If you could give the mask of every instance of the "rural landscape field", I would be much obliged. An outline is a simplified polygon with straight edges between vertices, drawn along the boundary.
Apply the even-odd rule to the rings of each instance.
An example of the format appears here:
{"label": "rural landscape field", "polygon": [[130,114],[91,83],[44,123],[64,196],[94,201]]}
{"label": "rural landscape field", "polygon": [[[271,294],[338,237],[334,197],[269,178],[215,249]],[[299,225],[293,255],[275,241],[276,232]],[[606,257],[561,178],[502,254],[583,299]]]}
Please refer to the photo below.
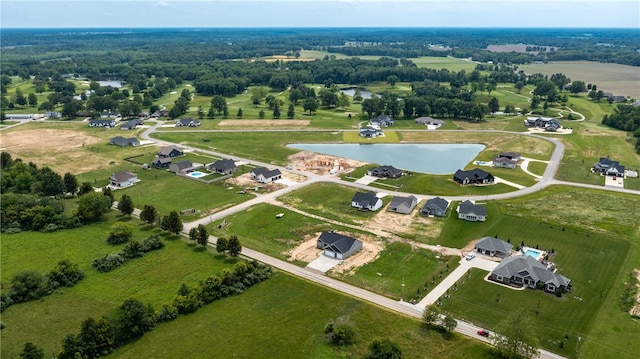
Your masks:
{"label": "rural landscape field", "polygon": [[[635,30],[592,30],[592,37],[579,37],[580,30],[525,29],[518,31],[447,29],[315,29],[311,28],[135,29],[3,29],[0,142],[2,175],[0,206],[1,357],[16,358],[461,358],[635,358],[640,350],[640,101],[640,43]],[[297,150],[294,146],[316,146],[317,150]]]}

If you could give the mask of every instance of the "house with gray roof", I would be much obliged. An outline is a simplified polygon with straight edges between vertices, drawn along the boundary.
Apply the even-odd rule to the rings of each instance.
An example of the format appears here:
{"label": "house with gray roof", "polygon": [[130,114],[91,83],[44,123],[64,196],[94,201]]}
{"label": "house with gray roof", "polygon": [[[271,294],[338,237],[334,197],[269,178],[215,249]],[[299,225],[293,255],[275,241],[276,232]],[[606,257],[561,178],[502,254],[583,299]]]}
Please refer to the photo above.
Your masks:
{"label": "house with gray roof", "polygon": [[183,118],[177,120],[175,126],[178,127],[196,127],[201,125],[201,121],[191,118]]}
{"label": "house with gray roof", "polygon": [[449,204],[448,201],[440,197],[437,197],[427,200],[421,210],[421,215],[426,216],[431,216],[444,217]]}
{"label": "house with gray roof", "polygon": [[502,168],[515,169],[518,161],[505,157],[497,157],[493,159],[493,166],[496,167]]}
{"label": "house with gray roof", "polygon": [[624,177],[625,171],[625,167],[620,165],[618,161],[614,161],[608,157],[600,157],[599,162],[594,164],[593,171],[600,174],[609,176],[620,177]]}
{"label": "house with gray roof", "polygon": [[125,171],[120,171],[111,174],[110,179],[110,187],[115,188],[125,188],[134,185],[138,180],[136,174]]}
{"label": "house with gray roof", "polygon": [[392,212],[404,214],[410,214],[417,205],[418,200],[415,196],[411,195],[407,197],[398,196],[394,196],[391,201],[388,208],[389,211]]}
{"label": "house with gray roof", "polygon": [[402,170],[401,170],[389,165],[384,165],[372,169],[367,172],[368,175],[377,177],[386,178],[400,178],[403,174]]}
{"label": "house with gray roof", "polygon": [[360,133],[358,134],[362,137],[367,138],[374,138],[382,135],[383,133],[381,130],[370,127],[367,126],[360,129]]}
{"label": "house with gray roof", "polygon": [[142,119],[138,118],[137,119],[133,119],[128,121],[120,126],[120,129],[123,130],[132,130],[137,128],[137,126],[140,126],[144,124],[144,122]]}
{"label": "house with gray roof", "polygon": [[522,286],[535,289],[539,288],[551,293],[559,294],[570,290],[570,279],[554,272],[548,269],[547,266],[531,257],[526,255],[519,255],[505,259],[489,274],[489,279],[504,284],[509,285]]}
{"label": "house with gray roof", "polygon": [[282,178],[282,174],[279,169],[275,169],[271,170],[265,167],[261,167],[253,169],[250,173],[250,178],[251,178],[261,183],[269,183],[278,180]]}
{"label": "house with gray roof", "polygon": [[180,156],[184,155],[184,152],[174,145],[170,145],[168,146],[164,146],[158,151],[157,155],[162,158],[171,158]]}
{"label": "house with gray roof", "polygon": [[442,126],[445,122],[442,120],[432,118],[430,117],[427,116],[423,117],[419,117],[415,119],[415,123],[418,124],[430,125],[438,127]]}
{"label": "house with gray roof", "polygon": [[485,206],[477,205],[468,200],[466,200],[460,204],[457,210],[459,219],[463,219],[467,221],[486,221],[487,214]]}
{"label": "house with gray roof", "polygon": [[183,161],[172,163],[169,166],[169,171],[178,174],[184,174],[189,172],[195,169],[193,163],[189,160],[183,160]]}
{"label": "house with gray roof", "polygon": [[168,168],[171,163],[172,163],[172,159],[168,157],[163,157],[155,156],[152,162],[152,166],[156,167],[157,168]]}
{"label": "house with gray roof", "polygon": [[90,119],[89,122],[89,126],[92,127],[114,127],[116,123],[115,124],[115,120],[111,119]]}
{"label": "house with gray roof", "polygon": [[333,231],[326,231],[321,233],[317,240],[317,248],[322,249],[325,256],[342,260],[347,258],[357,252],[362,248],[362,241],[338,233]]}
{"label": "house with gray roof", "polygon": [[461,185],[478,184],[493,184],[495,179],[492,174],[479,168],[476,168],[471,170],[464,170],[458,169],[453,176],[453,180]]}
{"label": "house with gray roof", "polygon": [[383,201],[376,196],[375,192],[371,191],[366,192],[358,192],[353,196],[351,204],[353,208],[354,207],[364,210],[376,211],[383,205]]}
{"label": "house with gray roof", "polygon": [[513,247],[512,245],[508,243],[497,238],[491,237],[484,237],[477,242],[474,247],[474,250],[479,253],[491,256],[508,257]]}
{"label": "house with gray roof", "polygon": [[394,120],[390,117],[387,115],[381,115],[376,117],[369,120],[369,125],[375,127],[375,126],[380,127],[387,127],[394,124]]}
{"label": "house with gray roof", "polygon": [[110,139],[109,142],[111,144],[124,147],[129,146],[139,146],[140,144],[139,140],[135,137],[131,138],[125,138],[121,136],[117,136]]}
{"label": "house with gray roof", "polygon": [[211,164],[207,166],[208,169],[217,173],[228,175],[236,171],[237,167],[235,163],[232,159],[222,159],[217,161],[216,161]]}

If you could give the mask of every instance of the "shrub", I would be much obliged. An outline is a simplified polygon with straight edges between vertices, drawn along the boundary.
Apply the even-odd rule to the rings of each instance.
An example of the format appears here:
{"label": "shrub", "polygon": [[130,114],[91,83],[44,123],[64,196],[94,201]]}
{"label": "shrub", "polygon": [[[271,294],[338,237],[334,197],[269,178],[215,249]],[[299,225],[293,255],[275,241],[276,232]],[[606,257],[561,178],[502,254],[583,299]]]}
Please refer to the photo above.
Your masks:
{"label": "shrub", "polygon": [[153,235],[143,240],[141,244],[141,251],[145,253],[154,250],[160,249],[164,247],[164,244],[157,235]]}
{"label": "shrub", "polygon": [[4,293],[0,293],[0,312],[4,312],[3,311],[14,303],[13,299]]}
{"label": "shrub", "polygon": [[108,272],[116,268],[124,263],[125,259],[119,254],[109,254],[104,257],[93,260],[93,267],[100,272]]}
{"label": "shrub", "polygon": [[84,273],[80,270],[78,265],[71,262],[67,260],[61,260],[46,276],[52,283],[57,283],[56,287],[61,286],[70,287],[75,285],[79,281],[84,278]]}
{"label": "shrub", "polygon": [[133,227],[127,223],[119,222],[115,222],[110,228],[110,232],[107,241],[111,244],[115,245],[125,243],[129,241],[133,234]]}
{"label": "shrub", "polygon": [[167,322],[172,320],[176,318],[179,314],[177,309],[173,304],[169,303],[165,303],[162,307],[159,313],[158,312],[157,320],[159,323],[163,322]]}
{"label": "shrub", "polygon": [[15,303],[25,302],[38,299],[45,295],[49,294],[52,290],[47,279],[36,271],[26,270],[15,274],[11,280],[11,289],[8,295]]}
{"label": "shrub", "polygon": [[128,259],[126,260],[131,259],[143,256],[144,254],[141,243],[137,241],[131,241],[130,243],[126,244],[122,251],[120,253],[123,258]]}

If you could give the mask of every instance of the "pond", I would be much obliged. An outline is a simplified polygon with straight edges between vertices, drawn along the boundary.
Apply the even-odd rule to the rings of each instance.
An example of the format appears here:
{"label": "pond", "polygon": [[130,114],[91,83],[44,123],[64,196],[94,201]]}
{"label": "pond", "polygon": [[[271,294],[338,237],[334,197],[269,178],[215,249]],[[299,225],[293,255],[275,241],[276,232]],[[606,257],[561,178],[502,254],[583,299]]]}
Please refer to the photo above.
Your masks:
{"label": "pond", "polygon": [[409,171],[430,174],[451,174],[458,170],[462,169],[476,157],[486,146],[480,144],[290,144],[286,147],[309,151],[383,165],[391,165],[397,168]]}
{"label": "pond", "polygon": [[[339,91],[349,96],[353,97],[355,93],[355,88],[350,88],[346,89],[342,89]],[[373,94],[369,91],[360,89],[360,93],[363,99],[370,99]],[[379,98],[379,94],[374,96],[378,96]]]}

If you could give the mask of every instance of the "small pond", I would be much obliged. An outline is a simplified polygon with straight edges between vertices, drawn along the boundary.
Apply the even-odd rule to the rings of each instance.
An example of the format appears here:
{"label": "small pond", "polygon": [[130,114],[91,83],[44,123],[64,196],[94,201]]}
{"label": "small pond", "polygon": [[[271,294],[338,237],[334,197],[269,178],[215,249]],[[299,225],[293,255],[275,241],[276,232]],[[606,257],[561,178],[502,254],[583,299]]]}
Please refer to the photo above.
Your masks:
{"label": "small pond", "polygon": [[[355,88],[350,88],[346,89],[342,89],[339,91],[349,96],[353,97],[355,93]],[[369,91],[360,89],[360,93],[363,99],[370,99],[373,94]],[[379,94],[374,96],[378,96],[379,98]]]}
{"label": "small pond", "polygon": [[286,147],[309,151],[383,165],[391,165],[397,168],[409,171],[431,174],[452,174],[457,170],[465,167],[486,147],[481,144],[290,144]]}

